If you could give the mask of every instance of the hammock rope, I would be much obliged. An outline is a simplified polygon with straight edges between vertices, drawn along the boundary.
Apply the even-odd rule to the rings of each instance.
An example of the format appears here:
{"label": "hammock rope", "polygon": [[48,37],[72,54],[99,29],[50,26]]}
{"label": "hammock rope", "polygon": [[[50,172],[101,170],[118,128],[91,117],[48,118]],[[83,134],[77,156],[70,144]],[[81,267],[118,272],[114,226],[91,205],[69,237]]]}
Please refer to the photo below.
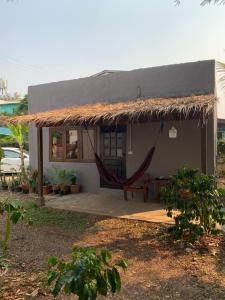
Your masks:
{"label": "hammock rope", "polygon": [[95,161],[100,177],[106,182],[113,185],[114,187],[118,187],[120,188],[127,185],[131,185],[143,176],[149,167],[150,165],[155,152],[155,149],[159,139],[160,135],[161,134],[163,130],[164,124],[165,123],[161,122],[160,127],[155,140],[152,147],[149,150],[144,160],[139,167],[134,173],[133,175],[126,179],[122,178],[118,176],[113,172],[107,168],[102,160],[96,152],[87,127],[86,124],[84,126],[86,130],[95,158]]}

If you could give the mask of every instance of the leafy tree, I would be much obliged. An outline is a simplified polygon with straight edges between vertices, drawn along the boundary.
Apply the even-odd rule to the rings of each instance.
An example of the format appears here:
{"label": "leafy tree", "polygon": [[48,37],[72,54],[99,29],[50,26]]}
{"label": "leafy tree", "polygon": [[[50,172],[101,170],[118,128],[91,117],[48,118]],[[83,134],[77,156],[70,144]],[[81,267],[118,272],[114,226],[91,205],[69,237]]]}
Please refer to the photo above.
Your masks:
{"label": "leafy tree", "polygon": [[[217,228],[217,224],[221,225],[225,225],[225,214],[221,199],[224,195],[223,191],[216,188],[216,184],[215,177],[199,173],[198,169],[193,169],[189,167],[182,167],[171,178],[168,185],[162,189],[162,199],[166,202],[167,215],[175,220],[175,225],[169,228],[169,232],[176,238],[187,237],[192,243],[205,233],[210,234],[216,234],[221,231]],[[178,214],[174,212],[177,210]]]}
{"label": "leafy tree", "polygon": [[85,248],[75,247],[72,252],[72,258],[67,264],[64,260],[59,260],[55,257],[51,257],[48,262],[48,285],[54,284],[52,291],[53,296],[56,297],[61,292],[62,288],[66,294],[73,294],[77,295],[79,300],[95,300],[99,294],[105,296],[110,292],[114,294],[120,291],[121,287],[121,280],[118,268],[122,268],[125,272],[127,268],[127,261],[122,260],[113,265],[110,264],[112,256],[108,250],[102,250],[98,256],[95,248]]}

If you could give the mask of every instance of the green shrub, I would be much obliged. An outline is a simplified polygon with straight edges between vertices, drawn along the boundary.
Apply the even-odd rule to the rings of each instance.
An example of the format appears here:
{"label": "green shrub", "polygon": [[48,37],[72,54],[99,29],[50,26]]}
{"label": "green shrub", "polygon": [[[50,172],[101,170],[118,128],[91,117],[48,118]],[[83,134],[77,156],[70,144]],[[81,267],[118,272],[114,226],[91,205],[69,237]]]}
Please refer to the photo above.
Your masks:
{"label": "green shrub", "polygon": [[[221,230],[217,228],[217,224],[224,225],[225,223],[225,213],[223,210],[223,206],[220,198],[224,196],[222,190],[216,188],[216,182],[215,177],[199,173],[198,169],[193,169],[189,167],[181,167],[174,176],[172,176],[167,186],[162,188],[161,193],[162,197],[166,204],[167,216],[174,218],[175,225],[169,228],[169,232],[177,239],[186,236],[192,243],[205,233],[210,234],[218,234]],[[174,213],[174,209],[178,211],[178,213]]]}
{"label": "green shrub", "polygon": [[123,270],[127,270],[127,261],[122,260],[113,265],[110,264],[111,258],[111,253],[107,250],[102,250],[98,256],[95,248],[85,248],[75,247],[72,252],[72,257],[70,261],[66,263],[65,261],[59,260],[55,257],[50,257],[48,264],[48,284],[50,285],[54,282],[54,286],[51,292],[56,297],[61,292],[62,288],[66,294],[74,294],[78,296],[79,300],[86,300],[90,299],[93,300],[97,298],[98,294],[105,296],[107,296],[108,292],[117,293],[121,288],[121,278],[118,269],[120,266]]}

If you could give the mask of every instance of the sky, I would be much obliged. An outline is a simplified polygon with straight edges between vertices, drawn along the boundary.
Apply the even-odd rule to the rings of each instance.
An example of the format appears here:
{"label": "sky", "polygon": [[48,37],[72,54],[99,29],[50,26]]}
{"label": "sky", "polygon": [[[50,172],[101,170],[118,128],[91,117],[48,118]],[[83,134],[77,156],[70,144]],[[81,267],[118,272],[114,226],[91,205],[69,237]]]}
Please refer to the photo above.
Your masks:
{"label": "sky", "polygon": [[85,77],[99,72],[106,69],[127,70],[153,66],[209,59],[215,59],[225,62],[225,6],[208,5],[203,7],[199,6],[200,0],[183,0],[180,6],[174,5],[174,0],[13,0],[0,0],[0,78],[8,79],[8,89],[10,93],[18,92],[22,94],[27,93],[28,86],[43,83]]}

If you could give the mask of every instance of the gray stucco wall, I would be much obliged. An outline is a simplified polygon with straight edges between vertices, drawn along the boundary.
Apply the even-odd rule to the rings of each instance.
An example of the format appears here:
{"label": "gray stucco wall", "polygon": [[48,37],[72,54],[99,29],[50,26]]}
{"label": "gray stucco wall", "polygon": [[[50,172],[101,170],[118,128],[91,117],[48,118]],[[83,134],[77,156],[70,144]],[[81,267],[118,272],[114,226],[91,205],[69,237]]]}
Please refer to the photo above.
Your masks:
{"label": "gray stucco wall", "polygon": [[[136,99],[137,95],[137,86],[141,87],[142,97],[164,97],[214,93],[215,85],[215,61],[206,61],[167,66],[136,70],[128,72],[120,72],[101,77],[93,77],[47,84],[29,87],[29,108],[30,112],[44,111],[60,107],[71,106],[102,101],[116,101],[121,100]],[[178,138],[173,140],[168,138],[168,131],[172,124],[171,122],[165,123],[164,131],[161,137],[152,163],[149,172],[151,176],[166,176],[172,173],[179,167],[184,164],[188,164],[194,167],[201,168],[201,158],[200,154],[201,148],[200,128],[197,121],[182,121],[172,123],[178,130]],[[141,163],[147,151],[152,144],[159,126],[158,122],[133,125],[133,155],[127,155],[127,175],[129,176]],[[78,170],[80,180],[84,190],[95,192],[99,191],[99,176],[96,167],[94,163],[54,163],[54,165],[59,165],[63,168],[70,168]],[[215,165],[215,116],[210,117],[207,127],[208,151],[208,172],[213,174]],[[36,129],[31,125],[29,136],[30,146],[30,162],[33,167],[37,167],[37,156]],[[46,169],[51,167],[48,157],[49,142],[48,137],[48,129],[44,128],[44,165]]]}
{"label": "gray stucco wall", "polygon": [[[176,170],[178,168],[185,164],[201,169],[201,138],[200,129],[198,121],[176,121],[174,122],[165,122],[163,133],[161,135],[152,162],[148,171],[151,177],[162,176],[167,176],[173,174]],[[148,123],[136,124],[132,126],[132,155],[127,155],[126,165],[127,169],[127,176],[130,176],[141,164],[147,152],[154,142],[160,125],[160,122]],[[98,192],[100,188],[99,174],[94,163],[61,163],[56,162],[52,163],[48,161],[48,150],[49,145],[48,132],[49,128],[44,128],[44,160],[45,172],[53,166],[51,165],[59,166],[65,169],[74,169],[78,171],[78,177],[84,191],[94,192]],[[213,160],[214,154],[213,149],[211,146],[213,142],[213,130],[210,121],[207,126],[208,128],[208,154],[207,169],[208,173],[214,173],[214,166]],[[36,154],[34,141],[36,138],[36,129],[32,128],[30,132],[32,135],[32,142],[30,151],[33,159],[33,166],[36,166]],[[168,134],[171,126],[175,126],[178,131],[177,139],[170,139]],[[129,134],[127,134],[127,153],[129,148]],[[99,142],[99,135],[97,135],[98,139]]]}
{"label": "gray stucco wall", "polygon": [[91,77],[53,83],[39,85],[29,87],[28,93],[29,97],[29,108],[30,112],[38,112],[60,107],[79,105],[87,103],[91,103],[107,101],[117,101],[133,99],[137,99],[137,87],[141,88],[142,97],[167,97],[214,93],[215,81],[215,60],[204,61],[165,66],[127,71],[118,72],[100,77]]}

